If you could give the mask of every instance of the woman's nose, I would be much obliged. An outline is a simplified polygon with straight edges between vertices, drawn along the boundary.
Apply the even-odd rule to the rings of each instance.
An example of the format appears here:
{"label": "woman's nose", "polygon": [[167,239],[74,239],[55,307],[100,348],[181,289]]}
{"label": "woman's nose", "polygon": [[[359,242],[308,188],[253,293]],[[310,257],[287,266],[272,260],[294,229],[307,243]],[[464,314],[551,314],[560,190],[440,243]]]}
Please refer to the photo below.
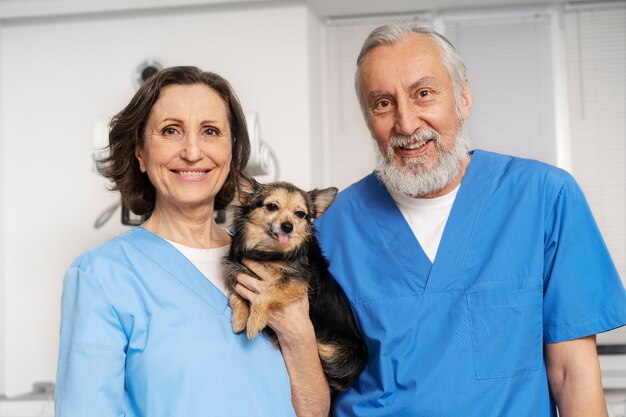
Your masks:
{"label": "woman's nose", "polygon": [[183,149],[181,151],[181,158],[182,158],[191,162],[194,162],[201,159],[202,155],[198,136],[194,134],[188,134],[185,138]]}

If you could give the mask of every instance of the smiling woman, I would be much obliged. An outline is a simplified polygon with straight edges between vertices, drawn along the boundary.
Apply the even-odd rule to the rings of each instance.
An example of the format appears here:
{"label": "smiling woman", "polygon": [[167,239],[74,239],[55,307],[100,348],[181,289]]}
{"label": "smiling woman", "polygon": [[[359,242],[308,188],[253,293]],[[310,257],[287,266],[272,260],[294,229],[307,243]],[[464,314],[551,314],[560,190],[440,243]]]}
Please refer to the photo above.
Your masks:
{"label": "smiling woman", "polygon": [[205,85],[170,85],[163,88],[159,98],[153,107],[146,124],[143,144],[136,146],[135,154],[139,162],[140,171],[147,174],[156,191],[155,211],[143,227],[157,234],[163,233],[164,222],[172,218],[171,211],[178,212],[181,207],[202,217],[213,210],[213,201],[227,178],[232,155],[231,148],[231,137],[228,114],[225,102],[216,91]]}
{"label": "smiling woman", "polygon": [[273,320],[272,326],[281,339],[282,354],[267,338],[247,339],[245,335],[233,333],[220,260],[232,242],[229,234],[214,223],[214,210],[225,208],[234,197],[236,173],[245,167],[250,148],[245,119],[239,103],[229,84],[220,76],[191,67],[175,67],[162,70],[147,80],[131,101],[111,122],[106,176],[110,178],[123,201],[136,214],[152,213],[143,225],[80,256],[68,270],[64,283],[60,348],[55,406],[57,417],[112,416],[205,416],[278,415],[283,416],[326,415],[329,407],[329,391],[318,357],[313,329],[306,306],[306,295],[276,313],[291,316],[293,321]]}
{"label": "smiling woman", "polygon": [[[177,119],[179,123],[190,119],[190,112],[208,113],[206,122],[217,121],[210,119],[218,116],[226,117],[221,126],[226,125],[232,152],[228,175],[224,184],[215,197],[214,209],[225,209],[233,198],[235,191],[235,171],[245,167],[250,153],[250,147],[244,114],[234,92],[228,82],[218,75],[189,67],[176,67],[164,70],[149,79],[138,91],[126,108],[114,117],[111,123],[109,168],[106,174],[113,182],[115,190],[119,190],[126,205],[136,214],[144,214],[154,209],[156,200],[156,190],[149,177],[141,171],[137,151],[148,146],[153,133],[152,129],[171,127],[162,135],[171,134],[176,129],[175,124],[169,127],[164,118]],[[199,96],[203,88],[211,92],[207,97],[197,98],[206,102],[202,108],[182,107],[187,99],[192,97],[192,89]],[[183,138],[190,132],[180,130],[180,125],[178,129]],[[166,123],[160,126],[153,125],[157,122]],[[225,113],[221,115],[217,113],[221,108]],[[180,114],[167,114],[176,111]],[[217,108],[213,108],[212,104],[217,104]]]}

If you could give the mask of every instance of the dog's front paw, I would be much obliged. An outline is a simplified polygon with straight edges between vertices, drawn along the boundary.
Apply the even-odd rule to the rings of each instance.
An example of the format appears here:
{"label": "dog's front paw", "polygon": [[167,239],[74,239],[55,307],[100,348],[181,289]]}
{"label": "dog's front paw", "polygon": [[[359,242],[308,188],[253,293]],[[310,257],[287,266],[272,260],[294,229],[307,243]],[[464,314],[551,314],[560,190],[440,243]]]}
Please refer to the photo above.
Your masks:
{"label": "dog's front paw", "polygon": [[232,328],[235,333],[239,333],[243,331],[246,327],[246,323],[247,321],[248,315],[240,310],[238,311],[233,311],[232,322]]}
{"label": "dog's front paw", "polygon": [[247,335],[248,339],[252,339],[258,335],[267,325],[268,317],[269,312],[267,310],[253,309],[249,317],[246,325]]}
{"label": "dog's front paw", "polygon": [[236,333],[240,333],[246,328],[246,324],[248,320],[250,314],[250,310],[247,302],[239,296],[233,295],[230,298],[229,303],[232,310],[232,320],[231,320],[233,331]]}

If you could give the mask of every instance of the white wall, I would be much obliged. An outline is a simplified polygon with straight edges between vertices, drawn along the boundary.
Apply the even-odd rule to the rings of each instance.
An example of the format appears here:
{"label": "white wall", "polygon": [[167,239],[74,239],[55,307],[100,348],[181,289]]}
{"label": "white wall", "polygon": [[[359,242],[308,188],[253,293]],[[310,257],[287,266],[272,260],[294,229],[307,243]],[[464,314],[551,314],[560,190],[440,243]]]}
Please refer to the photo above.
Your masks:
{"label": "white wall", "polygon": [[[12,395],[29,391],[33,381],[54,380],[55,375],[63,272],[78,254],[124,230],[119,221],[119,211],[103,229],[95,230],[92,225],[97,215],[118,197],[105,190],[105,181],[90,171],[93,124],[101,117],[108,117],[120,109],[133,93],[131,75],[141,61],[149,57],[159,57],[168,65],[196,65],[223,75],[233,84],[246,111],[255,110],[259,112],[264,138],[276,152],[281,163],[282,177],[305,187],[311,187],[313,166],[308,156],[318,137],[319,110],[311,110],[319,87],[309,83],[318,79],[318,64],[310,50],[320,24],[304,6],[198,8],[169,11],[7,21],[0,27],[1,97],[3,102],[0,159],[0,292],[0,391]],[[305,156],[298,156],[297,149],[303,150]]]}
{"label": "white wall", "polygon": [[[5,234],[4,225],[4,209],[6,202],[4,195],[5,184],[4,181],[4,171],[0,165],[0,393],[5,392],[5,380],[2,375],[5,375],[5,324],[6,318],[4,305],[6,305],[7,297],[4,282],[4,275],[1,267],[5,264],[5,255],[4,238]],[[3,159],[4,149],[2,137],[3,115],[3,98],[0,93],[0,163]],[[2,49],[3,41],[2,23],[0,21],[0,80],[2,79],[3,65]]]}
{"label": "white wall", "polygon": [[310,137],[309,159],[310,163],[311,181],[311,187],[331,186],[325,182],[324,167],[323,159],[324,157],[324,127],[322,108],[322,74],[323,66],[321,62],[321,57],[323,56],[321,39],[323,31],[323,25],[319,18],[313,14],[309,14],[307,23],[308,37],[308,43],[307,48],[310,65],[308,74],[310,90],[309,103],[310,108],[311,128],[307,132]]}

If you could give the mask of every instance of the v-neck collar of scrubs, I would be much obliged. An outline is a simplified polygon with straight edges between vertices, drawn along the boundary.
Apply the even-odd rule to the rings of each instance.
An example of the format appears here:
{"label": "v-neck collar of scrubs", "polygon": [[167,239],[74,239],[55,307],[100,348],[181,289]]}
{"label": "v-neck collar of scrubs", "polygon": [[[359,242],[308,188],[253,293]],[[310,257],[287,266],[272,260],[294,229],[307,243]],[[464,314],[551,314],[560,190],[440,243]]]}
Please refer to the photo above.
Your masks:
{"label": "v-neck collar of scrubs", "polygon": [[160,266],[182,285],[199,297],[211,307],[223,315],[230,319],[232,312],[229,306],[227,297],[212,283],[180,252],[164,239],[156,235],[142,227],[137,227],[133,232],[127,235],[127,239],[131,243]]}
{"label": "v-neck collar of scrubs", "polygon": [[385,187],[374,174],[369,177],[368,194],[364,196],[364,202],[379,230],[381,239],[386,243],[403,269],[405,279],[411,287],[431,292],[445,291],[462,288],[462,283],[457,282],[463,268],[475,228],[489,184],[493,181],[493,174],[498,161],[486,153],[477,150],[471,153],[472,157],[451,210],[434,262],[430,262],[393,199]]}

